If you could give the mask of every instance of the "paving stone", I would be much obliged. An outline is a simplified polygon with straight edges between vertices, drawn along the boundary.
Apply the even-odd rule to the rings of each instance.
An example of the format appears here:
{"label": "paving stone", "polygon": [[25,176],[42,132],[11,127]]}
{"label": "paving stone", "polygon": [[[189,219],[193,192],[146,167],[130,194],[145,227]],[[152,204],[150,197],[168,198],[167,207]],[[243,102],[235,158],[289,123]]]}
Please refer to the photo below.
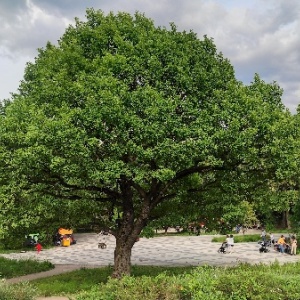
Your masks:
{"label": "paving stone", "polygon": [[[279,263],[294,262],[299,261],[300,257],[281,254],[270,247],[270,252],[266,253],[259,253],[259,249],[260,245],[256,243],[236,243],[234,247],[234,252],[230,254],[222,254],[217,252],[222,243],[211,243],[213,236],[202,235],[200,236],[167,236],[157,237],[149,239],[141,238],[133,247],[131,260],[133,265],[161,265],[165,266],[208,265],[222,266],[235,265],[241,262],[252,264],[279,262]],[[115,242],[114,237],[108,235],[105,239],[107,245],[107,249],[98,249],[98,242],[101,241],[98,235],[92,233],[88,234],[78,234],[74,237],[77,239],[77,244],[66,247],[56,247],[49,249],[45,249],[39,253],[32,251],[21,253],[0,254],[2,256],[13,259],[35,259],[43,261],[49,261],[56,265],[71,265],[80,267],[84,266],[91,267],[113,265]]]}

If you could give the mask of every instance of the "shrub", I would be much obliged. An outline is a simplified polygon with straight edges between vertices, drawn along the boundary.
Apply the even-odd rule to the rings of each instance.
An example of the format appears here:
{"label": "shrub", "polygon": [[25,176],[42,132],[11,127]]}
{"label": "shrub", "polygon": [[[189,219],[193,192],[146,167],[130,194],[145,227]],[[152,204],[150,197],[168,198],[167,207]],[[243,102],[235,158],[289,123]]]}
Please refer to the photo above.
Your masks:
{"label": "shrub", "polygon": [[153,300],[162,299],[175,300],[180,299],[180,289],[181,285],[178,278],[174,276],[168,276],[162,272],[159,276],[153,277],[144,276],[137,278],[127,276],[119,280],[110,278],[106,284],[101,284],[92,288],[92,290],[88,292],[83,292],[76,296],[76,300],[138,300],[142,299]]}
{"label": "shrub", "polygon": [[26,282],[14,285],[9,284],[4,281],[6,280],[0,280],[0,299],[3,300],[32,300],[37,295],[37,291],[30,285]]}
{"label": "shrub", "polygon": [[230,272],[220,274],[215,288],[223,293],[221,294],[230,295],[235,295],[230,299],[250,299],[254,300],[265,299],[275,300],[280,299],[286,299],[293,300],[300,299],[300,288],[297,283],[300,263],[292,264],[279,265],[279,263],[275,263],[270,265],[261,264],[253,266],[246,264],[242,264],[235,268],[232,268]]}
{"label": "shrub", "polygon": [[300,299],[300,285],[298,284],[300,272],[300,263],[288,264],[280,265],[278,262],[270,265],[261,264],[255,265],[243,264],[233,267],[222,267],[203,266],[193,269],[191,273],[187,273],[178,275],[167,275],[165,272],[155,277],[146,276],[136,277],[125,277],[121,280],[109,279],[106,284],[102,283],[94,287],[89,291],[82,292],[76,296],[76,300],[133,300],[137,299],[158,300],[192,300],[244,300],[249,299],[254,300],[267,299],[274,300],[283,299],[296,300]]}
{"label": "shrub", "polygon": [[220,271],[220,268],[213,267],[209,266],[201,266],[203,267],[196,268],[191,274],[187,274],[181,277],[180,281],[181,285],[180,292],[181,290],[181,297],[177,299],[187,300],[189,299],[198,300],[215,300],[226,299],[222,297],[223,293],[215,289],[217,283],[218,275]]}

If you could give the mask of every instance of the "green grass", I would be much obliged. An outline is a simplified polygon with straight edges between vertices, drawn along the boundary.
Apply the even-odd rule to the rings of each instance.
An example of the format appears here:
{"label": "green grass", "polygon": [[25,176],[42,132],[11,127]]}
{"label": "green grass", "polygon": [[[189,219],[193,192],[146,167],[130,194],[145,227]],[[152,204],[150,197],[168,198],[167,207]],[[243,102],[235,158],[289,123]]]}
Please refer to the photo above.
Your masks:
{"label": "green grass", "polygon": [[274,228],[272,229],[268,228],[267,232],[274,233],[272,234],[276,233],[280,233],[284,234],[293,233],[296,231],[292,229],[286,229]]}
{"label": "green grass", "polygon": [[[235,243],[246,242],[257,242],[261,240],[260,234],[252,234],[248,235],[244,234],[246,235],[233,235],[234,237],[234,241]],[[212,242],[216,242],[221,243],[225,241],[226,237],[227,236],[217,236],[212,238]]]}
{"label": "green grass", "polygon": [[200,299],[212,300],[233,299],[283,299],[296,300],[300,299],[300,285],[298,284],[300,277],[300,263],[293,263],[281,265],[277,263],[270,265],[259,264],[255,265],[243,264],[231,268],[206,266],[198,267],[182,267],[170,268],[162,267],[134,266],[132,270],[132,277],[126,277],[120,281],[110,279],[109,276],[112,271],[110,267],[95,269],[83,269],[53,277],[41,279],[31,282],[32,287],[37,290],[39,295],[47,296],[56,295],[73,295],[74,299],[82,300],[101,299],[119,300],[136,299],[145,299],[149,300],[156,299]]}
{"label": "green grass", "polygon": [[[89,290],[94,286],[100,283],[106,283],[112,273],[112,267],[102,267],[104,268],[90,269],[82,268],[82,269],[58,275],[46,278],[36,279],[38,280],[31,281],[31,284],[38,290],[41,295],[46,296],[68,294],[72,294],[76,293],[80,291],[85,291]],[[196,267],[174,267],[140,266],[132,266],[132,277],[139,277],[146,276],[155,277],[164,272],[170,276],[177,276],[181,274],[190,273]]]}
{"label": "green grass", "polygon": [[0,257],[0,272],[1,278],[6,278],[6,279],[20,276],[30,274],[36,273],[49,270],[54,268],[54,265],[52,263],[45,261],[46,262],[41,262],[34,260],[29,259],[27,260],[12,260],[2,257]]}
{"label": "green grass", "polygon": [[[145,266],[132,266],[132,276],[120,281],[111,279],[112,266],[94,269],[82,269],[46,278],[31,281],[29,285],[24,287],[20,290],[18,283],[14,288],[10,288],[9,293],[23,293],[24,288],[27,294],[32,291],[41,296],[68,295],[78,300],[105,299],[115,300],[140,299],[170,299],[174,300],[185,299],[204,299],[209,300],[218,299],[289,299],[300,299],[300,263],[293,263],[281,265],[277,263],[270,265],[259,264],[255,265],[243,264],[229,268],[208,266],[196,267],[167,267]],[[0,270],[12,268],[13,270],[22,269],[24,265],[15,266],[15,262],[1,258]],[[8,294],[8,287],[0,286],[0,297],[2,292]],[[34,261],[24,263],[34,264],[36,273],[37,268],[42,263]],[[263,298],[262,295],[268,295],[269,298]],[[23,299],[19,297],[6,299]],[[233,298],[229,295],[235,295]]]}
{"label": "green grass", "polygon": [[2,280],[0,280],[0,299],[3,300],[29,300],[36,299],[37,293],[37,292],[28,282],[24,282],[17,285],[12,285]]}

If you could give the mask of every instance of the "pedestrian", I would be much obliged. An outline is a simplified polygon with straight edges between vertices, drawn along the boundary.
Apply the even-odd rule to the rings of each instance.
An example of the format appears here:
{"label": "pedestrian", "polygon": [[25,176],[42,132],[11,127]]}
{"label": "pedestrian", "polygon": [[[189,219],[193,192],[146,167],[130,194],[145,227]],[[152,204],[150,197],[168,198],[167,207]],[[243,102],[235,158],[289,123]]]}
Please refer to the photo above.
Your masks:
{"label": "pedestrian", "polygon": [[247,230],[247,226],[243,225],[242,228],[242,230],[243,236]]}
{"label": "pedestrian", "polygon": [[232,253],[233,252],[234,242],[234,238],[232,234],[228,237],[230,238],[227,238],[228,249],[229,253]]}
{"label": "pedestrian", "polygon": [[297,247],[297,241],[295,236],[293,235],[291,238],[291,255],[296,255]]}
{"label": "pedestrian", "polygon": [[261,235],[263,242],[266,243],[266,232],[263,228]]}
{"label": "pedestrian", "polygon": [[270,233],[270,243],[274,245],[275,241],[275,239],[273,233]]}
{"label": "pedestrian", "polygon": [[196,235],[199,236],[200,234],[200,226],[198,223],[196,226]]}

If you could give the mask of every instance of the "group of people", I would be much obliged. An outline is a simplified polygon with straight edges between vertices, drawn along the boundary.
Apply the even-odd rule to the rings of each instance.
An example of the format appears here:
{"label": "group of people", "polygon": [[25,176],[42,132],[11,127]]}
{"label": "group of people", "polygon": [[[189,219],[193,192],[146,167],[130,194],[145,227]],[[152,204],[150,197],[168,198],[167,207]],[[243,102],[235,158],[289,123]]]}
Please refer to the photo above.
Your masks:
{"label": "group of people", "polygon": [[284,235],[280,235],[282,236],[278,239],[277,244],[278,248],[280,253],[282,253],[286,252],[286,248],[290,248],[290,254],[292,255],[296,255],[297,247],[297,240],[294,234],[290,238],[288,243]]}
{"label": "group of people", "polygon": [[[289,239],[287,239],[283,236],[285,235],[281,235],[277,242],[275,242],[274,236],[271,232],[270,235],[270,243],[274,245],[274,247],[278,248],[278,249],[280,253],[284,253],[287,252],[286,249],[290,249],[289,251],[291,255],[296,255],[297,247],[297,240],[295,235],[291,235]],[[263,229],[261,234],[262,240],[266,243],[267,234],[265,230]]]}
{"label": "group of people", "polygon": [[247,230],[247,227],[240,224],[237,224],[235,228],[236,235],[237,234],[241,232],[242,232],[244,235]]}
{"label": "group of people", "polygon": [[[286,252],[292,255],[296,255],[297,249],[297,240],[295,235],[291,235],[289,239],[286,239],[282,234],[276,243],[274,236],[271,232],[270,235],[269,245],[274,245],[274,248],[277,248],[280,253],[284,253]],[[231,253],[233,252],[234,244],[234,236],[231,234],[227,234],[225,240],[222,245],[223,251],[225,253]],[[267,246],[267,234],[265,230],[263,228],[261,235],[263,241]],[[290,249],[287,252],[286,249]]]}

